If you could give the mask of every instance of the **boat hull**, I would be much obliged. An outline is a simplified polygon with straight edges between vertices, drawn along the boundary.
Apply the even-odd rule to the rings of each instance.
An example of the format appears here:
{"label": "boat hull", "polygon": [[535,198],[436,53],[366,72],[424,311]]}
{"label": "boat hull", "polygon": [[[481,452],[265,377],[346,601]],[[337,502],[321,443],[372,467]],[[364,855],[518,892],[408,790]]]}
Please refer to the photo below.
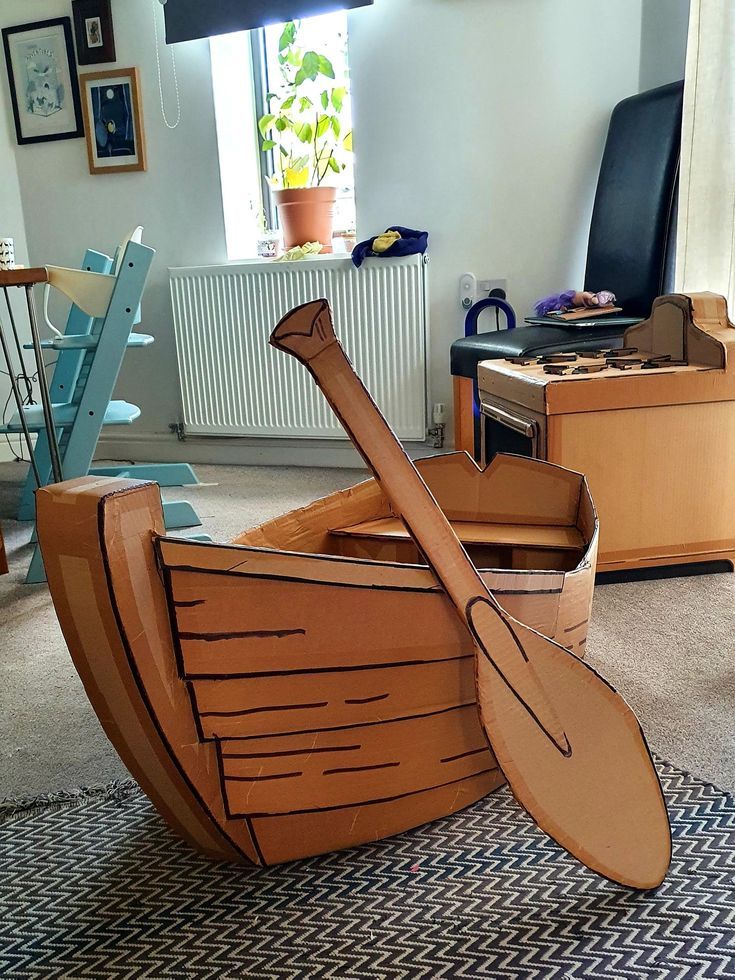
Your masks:
{"label": "boat hull", "polygon": [[[220,859],[270,864],[379,839],[459,810],[488,794],[504,782],[478,720],[472,640],[427,567],[239,545],[211,545],[163,537],[159,490],[155,485],[87,478],[44,489],[38,499],[39,532],[51,591],[72,656],[100,720],[125,763],[172,826],[200,850]],[[572,571],[517,569],[481,572],[486,583],[510,613],[582,656],[592,595],[596,530],[592,528],[583,561]]]}

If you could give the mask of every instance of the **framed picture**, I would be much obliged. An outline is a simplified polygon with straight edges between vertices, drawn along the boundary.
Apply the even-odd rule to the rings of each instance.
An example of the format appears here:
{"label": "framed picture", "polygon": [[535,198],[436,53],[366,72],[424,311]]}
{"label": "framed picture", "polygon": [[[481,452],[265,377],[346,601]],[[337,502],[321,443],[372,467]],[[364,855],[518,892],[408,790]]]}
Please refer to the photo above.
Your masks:
{"label": "framed picture", "polygon": [[82,100],[90,173],[95,174],[146,171],[146,153],[137,68],[120,69],[81,74],[80,79],[82,87]]}
{"label": "framed picture", "polygon": [[77,54],[77,60],[80,65],[87,65],[114,62],[116,57],[111,7],[111,0],[73,0],[72,4]]}
{"label": "framed picture", "polygon": [[17,139],[19,145],[80,137],[84,135],[71,29],[71,18],[63,17],[2,29],[3,39]]}

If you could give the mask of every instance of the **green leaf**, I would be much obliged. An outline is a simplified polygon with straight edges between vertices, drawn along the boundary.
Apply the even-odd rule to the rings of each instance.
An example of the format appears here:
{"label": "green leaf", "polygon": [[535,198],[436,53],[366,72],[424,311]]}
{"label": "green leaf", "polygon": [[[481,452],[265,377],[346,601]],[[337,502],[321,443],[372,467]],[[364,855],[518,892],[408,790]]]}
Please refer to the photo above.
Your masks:
{"label": "green leaf", "polygon": [[267,139],[263,141],[261,149],[265,152],[272,150],[276,146],[276,142],[271,139]]}
{"label": "green leaf", "polygon": [[309,165],[309,155],[305,155],[300,157],[293,161],[291,169],[297,172],[302,170]]}
{"label": "green leaf", "polygon": [[352,131],[349,131],[344,138],[342,146],[345,150],[349,152],[353,152],[353,136]]}
{"label": "green leaf", "polygon": [[318,72],[325,76],[334,79],[335,75],[334,69],[330,60],[323,55],[317,55],[318,63]]}
{"label": "green leaf", "polygon": [[294,79],[294,87],[298,88],[309,77],[302,66],[297,72]]}
{"label": "green leaf", "polygon": [[341,129],[341,125],[338,118],[336,116],[332,116],[329,120],[334,134],[337,139],[340,135]]}
{"label": "green leaf", "polygon": [[265,137],[268,131],[275,120],[275,116],[272,114],[265,114],[259,119],[258,124],[259,129],[262,136]]}
{"label": "green leaf", "polygon": [[284,157],[288,157],[289,155],[288,151],[286,149],[283,145],[279,145],[279,150],[282,156]]}
{"label": "green leaf", "polygon": [[312,125],[308,122],[294,127],[294,131],[298,139],[303,143],[311,143],[314,131]]}
{"label": "green leaf", "polygon": [[295,95],[291,95],[283,101],[280,108],[282,112],[289,111],[287,110],[291,109],[295,101],[296,97]]}
{"label": "green leaf", "polygon": [[283,116],[279,116],[275,121],[276,129],[280,132],[284,132],[290,126],[290,122],[287,118]]}
{"label": "green leaf", "polygon": [[305,75],[312,80],[315,79],[320,70],[320,57],[315,51],[307,51],[304,55],[302,66]]}
{"label": "green leaf", "polygon": [[334,156],[330,156],[328,163],[329,166],[334,172],[339,174],[344,169],[344,165],[338,163]]}
{"label": "green leaf", "polygon": [[324,90],[321,94],[321,101],[322,107],[325,111],[328,107],[329,103],[329,95],[328,91]]}
{"label": "green leaf", "polygon": [[279,52],[281,52],[294,43],[296,35],[296,24],[292,21],[290,21],[285,24],[279,40]]}
{"label": "green leaf", "polygon": [[331,122],[330,117],[324,115],[320,115],[318,119],[317,128],[316,132],[317,138],[321,138],[327,132],[330,127]]}
{"label": "green leaf", "polygon": [[265,94],[265,98],[266,102],[270,102],[273,98],[278,98],[277,93],[269,92]]}
{"label": "green leaf", "polygon": [[304,113],[310,108],[314,106],[312,100],[305,96],[301,96],[299,104],[300,112]]}
{"label": "green leaf", "polygon": [[332,90],[332,94],[331,98],[334,109],[338,112],[342,111],[344,99],[346,95],[346,89],[343,87],[337,87]]}

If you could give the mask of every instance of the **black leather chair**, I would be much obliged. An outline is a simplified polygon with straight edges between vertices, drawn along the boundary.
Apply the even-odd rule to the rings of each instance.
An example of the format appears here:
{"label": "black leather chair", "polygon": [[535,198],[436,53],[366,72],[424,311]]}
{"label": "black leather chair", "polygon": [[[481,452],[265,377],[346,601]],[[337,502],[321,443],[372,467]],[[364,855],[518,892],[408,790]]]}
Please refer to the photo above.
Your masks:
{"label": "black leather chair", "polygon": [[[641,318],[648,316],[654,298],[673,289],[677,194],[683,90],[683,82],[675,82],[626,99],[613,109],[601,165],[591,221],[584,286],[586,290],[612,289],[624,313],[619,317],[607,317],[594,326],[581,328],[554,325],[535,325],[474,335],[457,340],[451,347],[451,371],[454,381],[455,447],[479,452],[479,409],[476,386],[477,366],[481,360],[573,350],[588,350],[619,344],[630,317]],[[559,283],[559,289],[575,287],[573,283]]]}

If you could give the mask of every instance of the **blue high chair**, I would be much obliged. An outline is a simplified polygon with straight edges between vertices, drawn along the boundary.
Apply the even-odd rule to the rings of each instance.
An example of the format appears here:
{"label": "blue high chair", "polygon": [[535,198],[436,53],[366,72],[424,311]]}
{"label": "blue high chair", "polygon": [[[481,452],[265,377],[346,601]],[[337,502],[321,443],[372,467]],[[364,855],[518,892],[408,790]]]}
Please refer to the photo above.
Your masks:
{"label": "blue high chair", "polygon": [[[70,479],[88,474],[128,476],[154,480],[165,486],[196,484],[198,480],[189,464],[146,464],[94,469],[91,465],[103,425],[130,424],[141,415],[139,408],[127,402],[111,399],[126,348],[149,346],[154,337],[133,332],[131,327],[140,321],[140,301],[155,251],[137,242],[135,234],[120,247],[117,260],[90,250],[85,256],[83,271],[49,269],[49,281],[74,301],[68,319],[65,332],[43,342],[43,348],[59,351],[50,390],[64,479]],[[38,433],[33,455],[43,483],[50,479],[51,465],[48,441],[44,429],[41,408],[34,405],[24,407],[24,416],[31,431]],[[167,530],[202,524],[188,501],[173,501],[163,505]],[[35,478],[30,469],[21,497],[18,519],[33,521]],[[26,582],[44,581],[40,551],[35,547]],[[22,429],[17,414],[0,432],[16,433]]]}

